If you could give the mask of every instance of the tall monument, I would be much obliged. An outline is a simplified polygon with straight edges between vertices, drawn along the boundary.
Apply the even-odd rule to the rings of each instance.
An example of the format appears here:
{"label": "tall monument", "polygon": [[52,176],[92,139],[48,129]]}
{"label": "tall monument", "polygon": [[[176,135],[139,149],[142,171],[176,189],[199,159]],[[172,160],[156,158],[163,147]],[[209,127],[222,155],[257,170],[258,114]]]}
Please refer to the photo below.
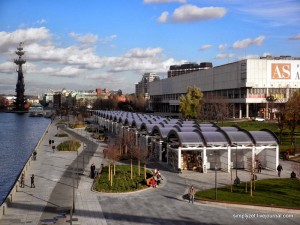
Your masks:
{"label": "tall monument", "polygon": [[22,111],[25,109],[24,106],[26,102],[25,102],[26,100],[24,95],[25,89],[24,78],[22,69],[22,65],[26,63],[26,60],[21,57],[26,53],[23,50],[22,44],[24,43],[20,42],[19,47],[18,47],[16,52],[14,52],[18,55],[18,59],[15,59],[14,62],[17,66],[18,64],[18,69],[16,70],[18,73],[18,78],[16,86],[16,97],[14,105],[15,105],[15,110],[18,111]]}

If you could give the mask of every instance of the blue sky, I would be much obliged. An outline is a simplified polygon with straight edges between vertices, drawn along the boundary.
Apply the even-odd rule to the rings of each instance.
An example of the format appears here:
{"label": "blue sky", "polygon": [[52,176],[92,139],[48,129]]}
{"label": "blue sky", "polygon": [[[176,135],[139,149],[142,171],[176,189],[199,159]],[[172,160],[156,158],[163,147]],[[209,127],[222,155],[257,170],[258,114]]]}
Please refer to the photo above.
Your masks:
{"label": "blue sky", "polygon": [[266,1],[256,0],[247,1],[241,0],[89,0],[0,0],[0,93],[14,94],[17,76],[16,67],[12,60],[17,56],[13,53],[20,42],[24,42],[25,57],[27,62],[24,66],[25,88],[25,94],[42,94],[49,89],[59,90],[63,88],[79,90],[85,90],[98,88],[114,90],[122,89],[124,93],[133,93],[135,86],[145,72],[157,72],[164,78],[170,65],[192,62],[199,63],[209,61],[215,66],[224,64],[247,58],[256,58],[260,56],[269,55],[277,56],[284,55],[299,57],[300,51],[300,0],[270,0]]}

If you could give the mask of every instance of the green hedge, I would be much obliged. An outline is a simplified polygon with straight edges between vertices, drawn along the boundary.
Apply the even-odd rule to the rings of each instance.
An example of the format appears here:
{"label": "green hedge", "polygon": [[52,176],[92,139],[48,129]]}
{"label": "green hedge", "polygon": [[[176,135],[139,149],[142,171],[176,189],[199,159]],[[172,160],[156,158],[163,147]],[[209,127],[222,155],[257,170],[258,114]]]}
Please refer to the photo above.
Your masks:
{"label": "green hedge", "polygon": [[59,137],[68,137],[68,134],[64,133],[58,133],[54,136]]}
{"label": "green hedge", "polygon": [[62,143],[61,143],[57,146],[57,150],[62,151],[77,151],[80,147],[81,146],[80,142],[76,141],[75,141],[70,140],[66,141]]}

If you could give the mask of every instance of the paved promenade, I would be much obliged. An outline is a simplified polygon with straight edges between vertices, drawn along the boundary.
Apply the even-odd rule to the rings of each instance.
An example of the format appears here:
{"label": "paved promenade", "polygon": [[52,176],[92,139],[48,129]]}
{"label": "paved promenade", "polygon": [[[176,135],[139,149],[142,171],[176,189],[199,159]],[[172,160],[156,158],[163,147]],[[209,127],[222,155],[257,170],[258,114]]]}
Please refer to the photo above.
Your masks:
{"label": "paved promenade", "polygon": [[[235,224],[300,224],[300,212],[295,210],[275,209],[277,208],[245,207],[205,202],[198,202],[190,205],[187,200],[183,199],[183,195],[187,193],[188,188],[192,183],[199,189],[214,187],[215,183],[214,171],[206,174],[185,171],[181,174],[173,173],[164,163],[148,165],[151,167],[160,169],[164,179],[161,185],[157,188],[150,188],[146,190],[124,194],[110,194],[93,192],[91,188],[93,180],[89,178],[90,165],[94,163],[98,169],[102,163],[106,164],[102,152],[105,145],[92,140],[83,129],[71,129],[63,127],[57,128],[56,123],[52,122],[37,151],[37,160],[32,162],[30,168],[26,174],[25,187],[19,189],[6,213],[0,221],[0,225],[63,224],[70,224],[70,214],[65,212],[71,210],[75,198],[75,211],[72,224],[90,225],[149,224]],[[63,152],[53,151],[48,141],[53,139],[56,146],[65,139],[55,137],[60,128],[76,139],[84,143],[78,152]],[[218,186],[230,183],[230,174],[218,171]],[[276,172],[263,170],[258,179],[277,178]],[[283,162],[283,177],[289,177],[291,171],[290,162]],[[249,173],[242,171],[238,171],[238,175],[242,182],[249,179]],[[30,188],[30,175],[35,174],[35,188]],[[235,170],[232,177],[235,178]]]}

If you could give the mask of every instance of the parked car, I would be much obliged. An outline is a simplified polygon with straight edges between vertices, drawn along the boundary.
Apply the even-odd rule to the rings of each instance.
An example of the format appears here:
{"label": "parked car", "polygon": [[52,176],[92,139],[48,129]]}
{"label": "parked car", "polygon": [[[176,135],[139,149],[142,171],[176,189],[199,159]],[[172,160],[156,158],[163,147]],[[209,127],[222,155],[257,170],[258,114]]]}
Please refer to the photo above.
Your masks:
{"label": "parked car", "polygon": [[265,119],[260,117],[257,117],[253,120],[261,122],[265,121]]}

